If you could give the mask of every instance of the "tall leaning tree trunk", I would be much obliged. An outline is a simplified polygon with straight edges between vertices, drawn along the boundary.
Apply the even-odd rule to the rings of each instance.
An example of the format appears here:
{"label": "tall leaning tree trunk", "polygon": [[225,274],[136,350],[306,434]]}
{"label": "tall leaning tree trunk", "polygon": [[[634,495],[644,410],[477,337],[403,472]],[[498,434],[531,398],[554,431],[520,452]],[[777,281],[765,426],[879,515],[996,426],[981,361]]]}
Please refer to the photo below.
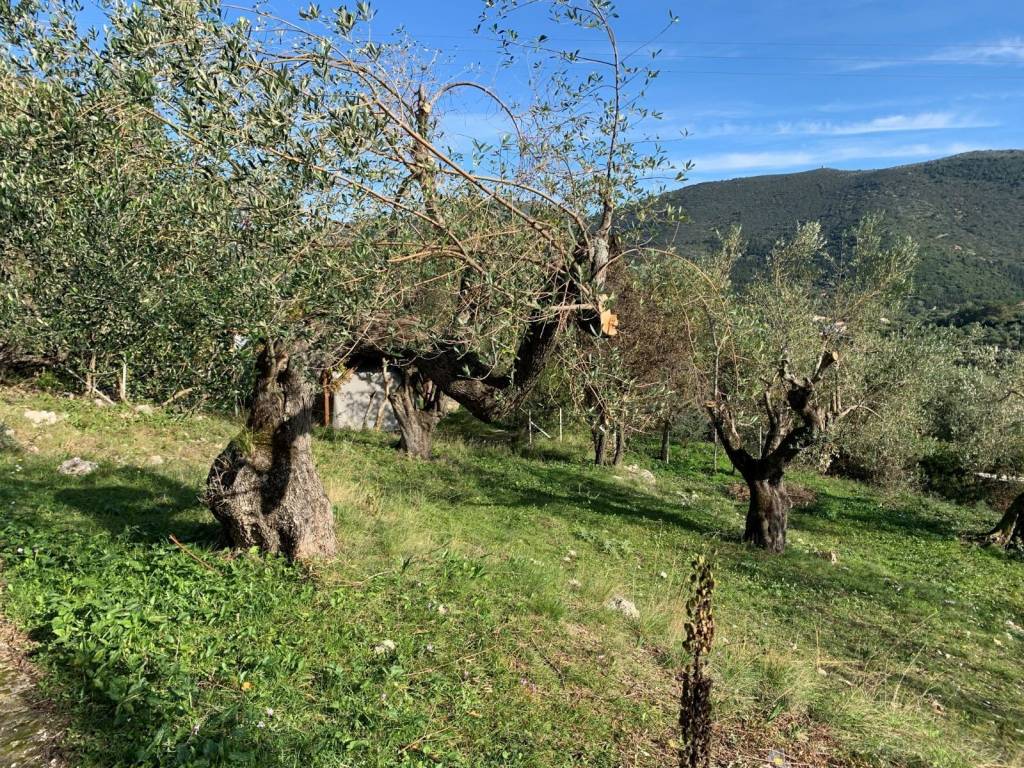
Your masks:
{"label": "tall leaning tree trunk", "polygon": [[626,449],[626,440],[624,428],[620,425],[615,427],[615,439],[614,452],[612,460],[612,465],[617,467],[621,466],[624,460]]}
{"label": "tall leaning tree trunk", "polygon": [[602,417],[598,422],[591,427],[592,437],[594,449],[594,463],[598,466],[602,466],[606,464],[606,460],[608,436],[608,431],[605,419]]}
{"label": "tall leaning tree trunk", "polygon": [[791,502],[785,487],[783,476],[781,472],[766,473],[755,471],[745,475],[750,495],[743,540],[773,553],[781,553],[785,550],[788,519]]}
{"label": "tall leaning tree trunk", "polygon": [[222,526],[222,540],[225,545],[240,548],[258,547],[263,552],[285,554],[291,561],[334,557],[337,547],[332,509],[312,457],[311,436],[313,394],[303,376],[301,350],[280,342],[267,342],[256,362],[256,378],[251,410],[244,435],[230,443],[214,461],[207,478],[206,500],[213,514]]}
{"label": "tall leaning tree trunk", "polygon": [[1008,547],[1014,545],[1024,546],[1024,493],[1020,493],[1011,503],[997,525],[984,536],[987,544],[1003,547]]}
{"label": "tall leaning tree trunk", "polygon": [[399,381],[390,391],[389,398],[400,432],[399,450],[414,458],[430,459],[432,455],[432,443],[435,430],[443,415],[443,393],[432,382],[424,379],[415,369],[404,369],[395,367]]}

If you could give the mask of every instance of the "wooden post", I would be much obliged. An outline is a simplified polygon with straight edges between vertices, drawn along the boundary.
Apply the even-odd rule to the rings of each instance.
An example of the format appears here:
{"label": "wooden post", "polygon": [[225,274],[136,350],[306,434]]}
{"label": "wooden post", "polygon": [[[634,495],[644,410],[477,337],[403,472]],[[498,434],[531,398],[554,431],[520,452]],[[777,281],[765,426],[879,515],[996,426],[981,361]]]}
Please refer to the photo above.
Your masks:
{"label": "wooden post", "polygon": [[387,359],[382,361],[381,368],[383,395],[377,413],[374,427],[375,431],[381,431],[386,412],[386,408],[390,401],[391,391]]}
{"label": "wooden post", "polygon": [[371,392],[361,424],[360,430],[365,432],[368,428],[368,424],[369,416],[377,394],[376,392]]}
{"label": "wooden post", "polygon": [[85,382],[85,393],[87,396],[93,394],[96,389],[95,375],[96,365],[96,354],[94,350],[91,354]]}
{"label": "wooden post", "polygon": [[559,407],[558,415],[559,419],[559,423],[558,440],[561,444],[563,437],[562,409]]}
{"label": "wooden post", "polygon": [[529,445],[532,446],[533,444],[533,430],[532,411],[528,411],[528,425]]}
{"label": "wooden post", "polygon": [[119,400],[123,403],[128,403],[128,369],[127,360],[122,360],[121,373],[119,381]]}
{"label": "wooden post", "polygon": [[322,375],[323,397],[323,427],[330,427],[330,371],[325,369]]}

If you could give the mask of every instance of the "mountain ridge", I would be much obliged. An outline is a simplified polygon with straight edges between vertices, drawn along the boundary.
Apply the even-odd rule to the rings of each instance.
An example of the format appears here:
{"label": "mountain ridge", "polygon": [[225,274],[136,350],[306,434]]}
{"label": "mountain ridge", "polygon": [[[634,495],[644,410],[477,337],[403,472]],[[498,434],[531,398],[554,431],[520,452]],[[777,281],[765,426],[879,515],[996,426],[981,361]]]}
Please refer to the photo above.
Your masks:
{"label": "mountain ridge", "polygon": [[741,278],[762,262],[777,239],[791,232],[799,221],[819,220],[827,237],[834,242],[866,214],[883,212],[888,230],[912,236],[921,246],[921,263],[916,274],[914,303],[916,310],[953,312],[966,306],[1016,304],[1024,300],[1024,150],[980,150],[929,161],[874,170],[843,170],[827,168],[699,183],[661,194],[658,202],[680,208],[687,219],[682,223],[652,223],[644,227],[655,245],[690,255],[713,249],[717,243],[717,233],[735,224],[742,225],[750,257],[737,268]]}

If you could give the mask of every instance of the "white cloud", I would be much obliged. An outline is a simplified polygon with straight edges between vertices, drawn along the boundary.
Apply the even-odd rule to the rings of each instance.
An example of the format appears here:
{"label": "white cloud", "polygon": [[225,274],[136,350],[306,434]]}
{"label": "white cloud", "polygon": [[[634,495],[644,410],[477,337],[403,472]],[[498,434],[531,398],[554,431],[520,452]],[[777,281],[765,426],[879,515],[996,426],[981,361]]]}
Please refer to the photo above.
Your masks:
{"label": "white cloud", "polygon": [[907,58],[867,60],[854,63],[844,68],[850,71],[862,71],[913,65],[949,64],[970,65],[993,65],[1024,64],[1024,37],[1016,36],[979,44],[947,46],[925,56]]}
{"label": "white cloud", "polygon": [[840,123],[829,121],[811,121],[779,124],[776,133],[783,135],[795,134],[844,136],[876,133],[995,127],[996,123],[984,121],[972,116],[960,115],[950,112],[926,112],[912,115],[898,114],[885,116],[863,121]]}
{"label": "white cloud", "polygon": [[983,147],[959,143],[940,145],[925,143],[887,146],[857,144],[832,147],[824,147],[819,150],[791,150],[723,153],[698,156],[693,159],[695,174],[703,174],[742,171],[775,170],[782,171],[802,168],[821,167],[834,163],[883,159],[911,159],[946,156],[975,150]]}
{"label": "white cloud", "polygon": [[[757,122],[722,122],[693,127],[689,131],[689,137],[693,140],[727,137],[748,136],[847,136],[902,132],[986,128],[998,127],[999,123],[982,119],[973,114],[947,112],[925,112],[914,114],[892,114],[865,120],[850,121],[808,120],[769,124]],[[671,141],[678,140],[669,133],[659,130],[659,134]]]}
{"label": "white cloud", "polygon": [[926,58],[932,62],[946,62],[982,64],[1024,63],[1024,37],[1016,36],[984,44],[969,46],[952,46],[938,52]]}
{"label": "white cloud", "polygon": [[715,154],[694,159],[695,170],[699,172],[709,172],[766,169],[789,168],[814,164],[816,159],[814,154],[802,151],[766,151],[764,152],[739,152]]}

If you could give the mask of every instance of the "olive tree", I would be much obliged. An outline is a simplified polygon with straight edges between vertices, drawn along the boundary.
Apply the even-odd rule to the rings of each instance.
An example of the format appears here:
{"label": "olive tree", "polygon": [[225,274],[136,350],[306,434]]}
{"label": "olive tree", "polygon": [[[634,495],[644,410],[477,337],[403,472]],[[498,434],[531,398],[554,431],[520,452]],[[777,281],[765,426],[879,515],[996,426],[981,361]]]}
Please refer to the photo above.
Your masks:
{"label": "olive tree", "polygon": [[[561,65],[545,70],[528,63],[535,98],[519,109],[480,83],[435,81],[407,55],[408,43],[381,45],[359,31],[373,13],[366,4],[325,14],[312,5],[297,19],[278,17],[262,7],[227,8],[212,0],[110,4],[104,36],[79,37],[70,11],[56,0],[5,9],[6,56],[20,76],[64,88],[79,105],[100,91],[113,95],[94,111],[118,130],[141,120],[189,179],[219,195],[212,206],[200,205],[195,217],[212,228],[196,292],[212,297],[201,320],[255,354],[248,430],[216,459],[207,482],[207,498],[228,542],[306,558],[334,553],[330,508],[308,450],[311,400],[307,371],[366,355],[402,362],[483,419],[507,416],[537,379],[561,330],[574,321],[599,334],[607,312],[601,304],[615,205],[638,188],[638,173],[658,161],[638,156],[622,137],[637,106],[630,84],[654,74],[625,64],[617,52],[608,3],[595,0],[581,9],[557,0],[548,3],[554,20],[603,33],[613,53],[597,66],[609,76],[579,70],[571,52],[549,52],[539,39],[525,51]],[[443,144],[438,119],[442,101],[465,91],[482,92],[508,116],[512,130],[496,147],[479,146],[469,158]],[[172,218],[170,231],[144,232],[140,244],[169,243],[167,274],[180,275],[174,258],[189,247],[192,227]],[[514,31],[500,25],[521,6],[513,2],[490,5],[496,33],[513,50]],[[440,288],[452,299],[422,316],[415,298],[427,286]],[[110,175],[117,177],[135,146],[111,159]],[[121,241],[129,242],[136,225],[128,220],[114,227]],[[154,315],[158,323],[168,318],[168,303],[161,301]]]}
{"label": "olive tree", "polygon": [[[305,373],[307,350],[342,343],[354,306],[367,297],[367,289],[347,287],[353,275],[343,266],[362,252],[358,225],[337,218],[346,196],[289,157],[302,104],[300,85],[269,70],[247,48],[253,29],[243,19],[228,24],[214,6],[184,3],[113,5],[105,37],[79,37],[71,12],[58,3],[22,4],[4,16],[6,81],[27,94],[13,120],[17,132],[40,138],[39,149],[27,142],[30,162],[5,175],[6,214],[28,216],[9,244],[13,289],[4,307],[39,329],[40,348],[82,347],[91,354],[144,353],[158,336],[172,361],[175,353],[197,370],[219,367],[221,353],[253,360],[251,408],[246,430],[213,462],[206,495],[229,545],[252,546],[298,558],[332,556],[336,548],[332,512],[310,455],[310,394]],[[333,124],[340,141],[367,134],[358,110]],[[331,155],[339,166],[355,154],[338,149]],[[53,284],[38,281],[45,266]]]}
{"label": "olive tree", "polygon": [[790,503],[783,478],[790,464],[843,421],[900,384],[869,364],[884,346],[886,322],[897,310],[916,258],[916,247],[908,238],[887,242],[879,217],[869,217],[852,231],[840,248],[828,249],[817,223],[800,225],[790,239],[777,242],[762,273],[745,286],[733,286],[729,274],[743,249],[740,230],[734,229],[724,239],[719,255],[704,264],[694,264],[689,285],[695,300],[685,306],[684,327],[694,340],[693,373],[700,401],[730,461],[748,485],[750,497],[743,539],[772,552],[784,551]]}
{"label": "olive tree", "polygon": [[[372,75],[389,122],[398,127],[391,159],[402,180],[390,198],[407,230],[394,226],[392,262],[402,262],[391,274],[396,284],[392,306],[382,309],[348,358],[350,364],[397,363],[399,372],[410,368],[484,421],[507,420],[520,410],[555,353],[564,330],[574,327],[593,337],[605,336],[614,322],[605,287],[609,267],[619,256],[613,234],[616,212],[624,202],[642,197],[641,175],[661,164],[660,149],[643,156],[625,138],[636,122],[651,115],[641,106],[644,87],[657,73],[627,62],[619,51],[613,26],[615,7],[603,0],[574,4],[557,0],[541,4],[508,0],[488,5],[480,21],[499,42],[503,64],[528,79],[528,94],[511,100],[489,86],[467,80],[447,81],[434,77],[429,68],[408,65],[417,58],[403,49],[404,67],[388,66],[385,57],[376,60]],[[497,141],[475,140],[472,152],[455,151],[446,130],[466,91],[481,95],[506,122],[506,133]],[[519,36],[512,25],[516,17],[542,9],[549,23],[594,36],[608,56],[581,59],[576,52],[551,48],[544,35],[531,39]],[[429,427],[437,419],[426,412],[413,419],[395,391],[392,398],[402,433],[402,445],[420,455],[429,455]],[[432,399],[417,397],[420,407],[433,409]]]}
{"label": "olive tree", "polygon": [[567,390],[573,394],[575,405],[588,416],[593,440],[595,464],[622,464],[629,437],[658,428],[662,433],[662,460],[667,460],[669,432],[677,407],[691,389],[688,379],[689,366],[682,362],[690,353],[688,336],[676,332],[679,294],[674,283],[675,272],[671,262],[658,259],[616,263],[610,268],[607,286],[614,301],[615,322],[610,334],[600,337],[585,335],[565,344],[560,363]]}
{"label": "olive tree", "polygon": [[934,463],[933,471],[960,474],[959,481],[973,484],[994,482],[1010,489],[1009,502],[1000,520],[984,536],[986,542],[999,546],[1024,546],[1024,493],[1019,489],[1024,480],[1024,357],[1018,352],[982,344],[973,339],[964,345],[942,388],[929,405],[932,418],[929,431],[938,445],[937,452],[942,460]]}
{"label": "olive tree", "polygon": [[[78,38],[63,16],[56,13],[45,26],[26,17],[5,16],[0,38],[5,54],[0,59],[0,227],[5,233],[2,244],[3,302],[0,306],[0,361],[9,366],[42,365],[83,384],[85,393],[109,399],[113,393],[165,399],[186,388],[210,396],[237,372],[230,333],[208,321],[235,299],[230,291],[220,290],[224,280],[221,242],[232,203],[228,190],[182,158],[157,121],[153,120],[116,85],[97,78],[91,50],[80,51]],[[22,53],[28,45],[35,53],[30,57]]]}

